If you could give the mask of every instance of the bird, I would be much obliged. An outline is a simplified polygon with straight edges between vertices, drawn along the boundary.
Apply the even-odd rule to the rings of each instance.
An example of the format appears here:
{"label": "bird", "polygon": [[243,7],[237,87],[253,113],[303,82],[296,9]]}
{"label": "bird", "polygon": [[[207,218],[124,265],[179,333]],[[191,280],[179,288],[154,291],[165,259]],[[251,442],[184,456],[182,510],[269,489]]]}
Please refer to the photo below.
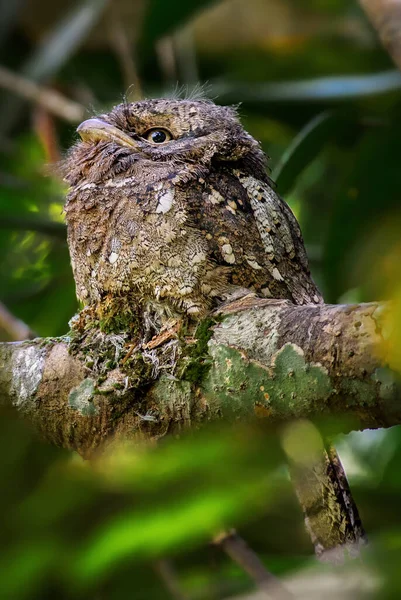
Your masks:
{"label": "bird", "polygon": [[[120,308],[126,303],[140,310],[164,311],[167,316],[178,315],[196,322],[223,303],[252,293],[257,297],[288,300],[296,305],[323,303],[323,298],[311,276],[300,227],[288,204],[279,196],[268,173],[266,156],[260,144],[243,128],[236,108],[217,104],[207,99],[157,98],[116,105],[110,112],[89,118],[78,126],[79,141],[69,150],[61,166],[61,172],[69,187],[65,207],[68,243],[78,299],[86,306],[98,306],[107,300]],[[316,493],[304,495],[304,514],[316,551],[321,554],[338,542],[338,531],[343,542],[357,543],[364,535],[357,509],[353,501],[341,463],[334,450],[329,449],[322,459],[325,481],[318,484]],[[314,526],[320,520],[325,526]]]}
{"label": "bird", "polygon": [[159,99],[119,105],[107,114],[84,121],[77,129],[82,141],[72,149],[64,165],[66,179],[70,186],[65,209],[68,231],[68,239],[78,298],[85,304],[99,301],[106,294],[135,296],[140,303],[147,299],[161,300],[189,315],[203,315],[221,300],[241,289],[250,289],[267,298],[286,298],[298,304],[321,301],[321,296],[310,276],[307,259],[298,224],[287,204],[275,194],[265,168],[265,156],[257,142],[241,127],[235,109],[203,100],[194,101]]}

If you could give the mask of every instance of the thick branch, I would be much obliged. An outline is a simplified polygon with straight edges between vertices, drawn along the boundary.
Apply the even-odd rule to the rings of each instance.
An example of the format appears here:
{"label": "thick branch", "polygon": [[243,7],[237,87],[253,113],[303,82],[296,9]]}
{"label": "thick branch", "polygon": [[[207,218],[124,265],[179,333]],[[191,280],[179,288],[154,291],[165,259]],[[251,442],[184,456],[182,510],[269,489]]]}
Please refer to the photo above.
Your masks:
{"label": "thick branch", "polygon": [[[81,354],[72,356],[69,338],[0,344],[0,398],[5,405],[13,405],[34,423],[44,437],[61,446],[75,449],[85,456],[106,442],[128,437],[140,439],[154,437],[198,423],[223,417],[238,418],[261,417],[270,421],[322,415],[350,416],[357,428],[386,427],[401,423],[400,395],[395,375],[387,368],[383,350],[383,313],[387,310],[378,304],[295,306],[285,301],[261,301],[255,306],[233,307],[214,328],[204,354],[191,354],[194,343],[184,346],[177,340],[178,363],[173,375],[167,371],[156,381],[151,368],[155,358],[154,353],[133,354],[129,349],[120,354],[101,378],[93,372],[99,358],[93,350],[84,360]],[[113,348],[120,344],[118,336],[108,336]],[[381,359],[376,351],[381,346]]]}

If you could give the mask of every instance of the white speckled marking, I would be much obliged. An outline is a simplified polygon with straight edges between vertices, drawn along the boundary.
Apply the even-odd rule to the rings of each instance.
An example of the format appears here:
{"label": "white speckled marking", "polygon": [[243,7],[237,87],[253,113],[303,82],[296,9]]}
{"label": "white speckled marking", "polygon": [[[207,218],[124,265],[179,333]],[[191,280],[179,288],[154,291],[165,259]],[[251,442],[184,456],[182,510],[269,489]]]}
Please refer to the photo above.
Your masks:
{"label": "white speckled marking", "polygon": [[156,209],[156,213],[167,213],[171,208],[173,203],[174,197],[174,193],[172,190],[168,190],[163,194],[159,197],[158,202]]}
{"label": "white speckled marking", "polygon": [[183,287],[179,289],[180,296],[181,295],[187,295],[192,293],[193,291],[193,287],[187,286],[188,287]]}
{"label": "white speckled marking", "polygon": [[231,245],[227,243],[222,246],[222,253],[225,254],[232,254],[233,252],[232,247]]}
{"label": "white speckled marking", "polygon": [[272,271],[272,277],[278,281],[283,281],[283,277],[282,276],[276,267],[274,267]]}
{"label": "white speckled marking", "polygon": [[227,243],[228,244],[223,244],[222,248],[221,246],[221,251],[223,258],[226,262],[230,264],[234,264],[236,261],[234,253],[231,245]]}
{"label": "white speckled marking", "polygon": [[96,187],[96,184],[94,183],[90,183],[86,182],[88,183],[84,183],[78,187],[80,188],[78,189],[83,190],[92,189]]}
{"label": "white speckled marking", "polygon": [[117,188],[127,186],[132,184],[134,179],[134,176],[129,176],[131,177],[126,177],[110,179],[104,184],[104,187],[115,187]]}
{"label": "white speckled marking", "polygon": [[116,263],[116,262],[118,259],[119,255],[117,253],[113,252],[112,251],[108,258],[109,262],[112,264]]}
{"label": "white speckled marking", "polygon": [[248,264],[254,269],[257,270],[261,270],[262,268],[256,260],[254,260],[246,259]]}
{"label": "white speckled marking", "polygon": [[212,204],[219,204],[225,201],[222,195],[216,190],[212,188],[210,193],[209,195],[209,199]]}
{"label": "white speckled marking", "polygon": [[113,237],[111,241],[111,246],[110,248],[111,252],[116,253],[120,250],[121,246],[121,242],[118,238],[114,237]]}
{"label": "white speckled marking", "polygon": [[191,257],[191,264],[196,264],[204,262],[206,259],[207,258],[205,253],[201,252],[200,252]]}

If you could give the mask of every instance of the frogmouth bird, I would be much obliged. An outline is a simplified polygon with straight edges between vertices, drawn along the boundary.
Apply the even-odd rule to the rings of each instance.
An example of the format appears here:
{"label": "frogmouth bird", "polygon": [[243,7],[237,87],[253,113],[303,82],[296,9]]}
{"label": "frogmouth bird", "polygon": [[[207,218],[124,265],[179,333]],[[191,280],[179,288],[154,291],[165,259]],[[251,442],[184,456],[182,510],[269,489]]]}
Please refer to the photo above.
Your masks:
{"label": "frogmouth bird", "polygon": [[[197,320],[228,299],[251,293],[264,298],[286,299],[295,304],[322,303],[322,297],[311,277],[299,225],[287,204],[279,197],[266,171],[266,158],[258,142],[243,129],[235,109],[204,100],[155,99],[117,105],[112,111],[86,120],[77,129],[81,139],[69,152],[62,167],[64,176],[70,186],[65,207],[69,247],[78,297],[84,305],[95,306],[104,300],[120,302],[122,298],[131,306],[146,307],[149,303],[165,307],[166,312]],[[315,546],[324,549],[335,545],[340,537],[343,542],[356,542],[363,534],[356,508],[352,500],[341,464],[334,453],[325,455],[326,482],[315,495],[309,495],[308,506],[301,500]]]}

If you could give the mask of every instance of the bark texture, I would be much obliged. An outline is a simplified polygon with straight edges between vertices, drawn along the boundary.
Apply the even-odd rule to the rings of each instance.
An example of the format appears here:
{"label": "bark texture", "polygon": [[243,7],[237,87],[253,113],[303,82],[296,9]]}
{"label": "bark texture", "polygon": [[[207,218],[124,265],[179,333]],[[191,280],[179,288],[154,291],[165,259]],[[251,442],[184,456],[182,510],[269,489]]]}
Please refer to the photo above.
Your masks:
{"label": "bark texture", "polygon": [[[76,450],[85,457],[108,444],[121,439],[151,439],[214,419],[262,418],[273,422],[327,415],[347,416],[351,419],[344,429],[388,427],[401,422],[400,392],[396,375],[388,368],[385,353],[385,307],[376,303],[356,305],[317,305],[295,306],[286,301],[270,301],[250,298],[230,307],[214,323],[209,321],[198,329],[198,341],[191,338],[172,340],[151,351],[133,351],[128,339],[114,334],[102,334],[83,352],[77,352],[77,342],[70,337],[0,344],[0,400],[5,405],[12,405],[34,424],[44,438],[57,445]],[[113,349],[108,353],[99,376],[100,355],[105,347]],[[162,362],[167,349],[175,358]]]}

